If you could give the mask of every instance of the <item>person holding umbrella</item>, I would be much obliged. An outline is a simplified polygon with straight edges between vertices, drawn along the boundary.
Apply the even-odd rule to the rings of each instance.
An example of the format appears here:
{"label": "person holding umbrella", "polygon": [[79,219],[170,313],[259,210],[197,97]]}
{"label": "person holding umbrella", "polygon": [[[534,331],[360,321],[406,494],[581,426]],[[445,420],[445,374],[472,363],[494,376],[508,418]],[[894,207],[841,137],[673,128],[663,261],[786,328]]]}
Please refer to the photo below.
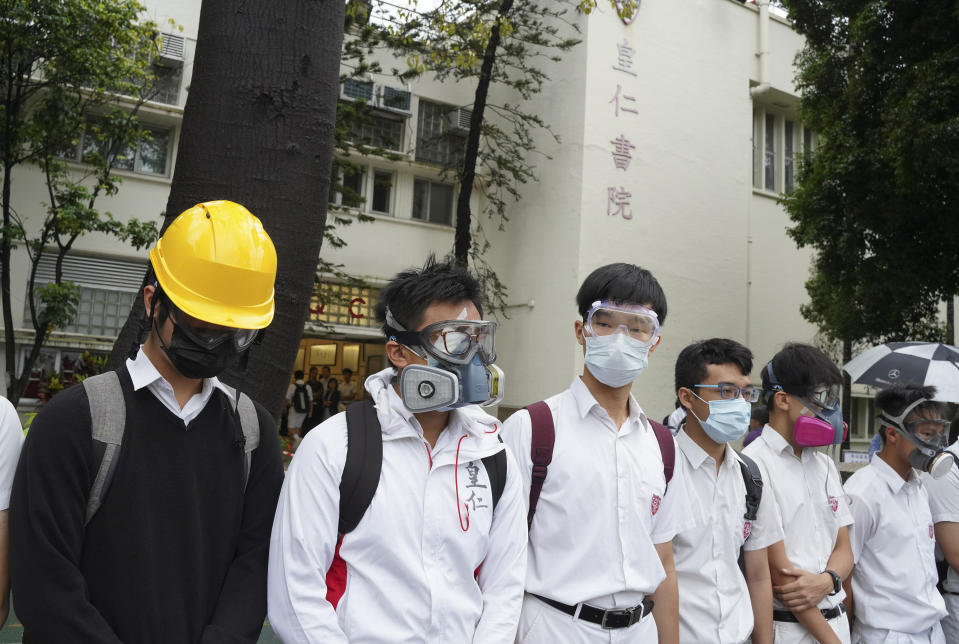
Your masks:
{"label": "person holding umbrella", "polygon": [[855,565],[845,585],[854,643],[868,644],[894,641],[946,644],[939,621],[946,615],[946,606],[936,588],[938,577],[935,562],[935,537],[927,490],[916,469],[929,470],[940,477],[952,468],[954,457],[941,452],[948,435],[949,421],[943,418],[943,405],[934,401],[935,387],[910,384],[890,386],[877,394],[875,403],[879,410],[881,449],[867,466],[853,474],[845,485],[854,517],[850,538]]}

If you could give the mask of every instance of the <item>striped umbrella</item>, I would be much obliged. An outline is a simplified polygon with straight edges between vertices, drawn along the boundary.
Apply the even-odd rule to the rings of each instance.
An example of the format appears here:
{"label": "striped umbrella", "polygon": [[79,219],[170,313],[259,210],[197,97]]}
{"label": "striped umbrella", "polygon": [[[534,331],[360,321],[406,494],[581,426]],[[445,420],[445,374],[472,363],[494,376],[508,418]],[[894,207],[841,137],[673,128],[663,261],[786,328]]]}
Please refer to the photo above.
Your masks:
{"label": "striped umbrella", "polygon": [[947,402],[959,402],[959,350],[954,346],[939,343],[921,342],[893,342],[871,347],[843,366],[854,382],[880,388],[899,383],[911,383],[936,386],[937,390],[936,400]]}

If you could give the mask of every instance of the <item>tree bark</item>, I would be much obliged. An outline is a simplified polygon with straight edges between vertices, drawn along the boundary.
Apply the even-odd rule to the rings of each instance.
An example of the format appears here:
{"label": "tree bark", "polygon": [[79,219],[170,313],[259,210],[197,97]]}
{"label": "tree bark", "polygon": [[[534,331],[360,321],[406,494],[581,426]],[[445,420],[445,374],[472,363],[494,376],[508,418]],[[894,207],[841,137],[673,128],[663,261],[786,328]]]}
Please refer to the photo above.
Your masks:
{"label": "tree bark", "polygon": [[471,215],[470,202],[476,170],[480,137],[489,88],[491,82],[493,66],[495,62],[497,49],[501,41],[500,20],[508,16],[514,4],[514,0],[503,0],[498,11],[497,20],[491,30],[490,37],[484,52],[480,75],[475,93],[468,136],[464,158],[460,189],[457,201],[454,247],[454,254],[456,265],[467,267],[471,241]]}
{"label": "tree bark", "polygon": [[946,343],[954,346],[956,342],[955,335],[955,308],[954,304],[955,300],[955,296],[950,294],[947,299],[946,304]]}
{"label": "tree bark", "polygon": [[[852,410],[851,407],[852,403],[851,388],[852,383],[851,378],[848,373],[842,370],[843,379],[842,402],[842,413],[843,417],[849,425],[850,429],[849,437],[855,431],[856,419],[851,417]],[[845,365],[852,359],[852,341],[847,339],[843,340],[842,353],[842,364]],[[850,441],[848,436],[842,443],[842,449],[846,450],[850,448]]]}
{"label": "tree bark", "polygon": [[[242,204],[262,220],[277,249],[276,313],[261,346],[252,348],[246,371],[231,370],[222,379],[246,392],[278,417],[304,325],[325,225],[343,30],[345,4],[338,0],[276,0],[272,2],[249,2],[245,0],[204,0],[201,10],[193,75],[183,120],[175,171],[166,210],[165,229],[176,215],[197,203],[224,198]],[[111,365],[118,365],[131,349],[144,308],[139,297],[111,355]]]}

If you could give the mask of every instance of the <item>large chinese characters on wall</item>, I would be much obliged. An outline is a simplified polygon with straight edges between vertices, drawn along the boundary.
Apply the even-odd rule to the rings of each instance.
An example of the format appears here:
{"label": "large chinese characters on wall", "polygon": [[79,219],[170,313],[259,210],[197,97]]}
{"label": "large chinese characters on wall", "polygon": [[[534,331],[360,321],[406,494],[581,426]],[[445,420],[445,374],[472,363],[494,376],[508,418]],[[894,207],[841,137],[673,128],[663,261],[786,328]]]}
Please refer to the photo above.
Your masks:
{"label": "large chinese characters on wall", "polygon": [[633,68],[633,62],[636,51],[626,37],[615,45],[615,64],[611,67],[617,74],[615,89],[609,104],[619,135],[609,141],[610,179],[607,188],[607,201],[606,212],[607,216],[618,216],[628,220],[633,218],[632,203],[632,190],[629,179],[629,170],[633,157],[632,152],[637,146],[630,140],[627,133],[638,118],[638,111],[635,86],[637,75]]}

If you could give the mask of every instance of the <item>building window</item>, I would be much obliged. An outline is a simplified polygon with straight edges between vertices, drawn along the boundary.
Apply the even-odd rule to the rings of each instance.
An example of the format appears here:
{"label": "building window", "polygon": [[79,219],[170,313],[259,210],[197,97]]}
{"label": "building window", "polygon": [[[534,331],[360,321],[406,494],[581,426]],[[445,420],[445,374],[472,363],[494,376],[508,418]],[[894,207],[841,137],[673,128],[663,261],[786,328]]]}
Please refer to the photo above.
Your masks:
{"label": "building window", "polygon": [[764,131],[765,139],[763,174],[764,178],[763,186],[766,190],[775,191],[776,176],[775,169],[776,164],[775,125],[775,116],[771,114],[766,114]]}
{"label": "building window", "polygon": [[876,433],[878,428],[875,424],[875,420],[878,412],[875,406],[875,399],[871,397],[862,397],[854,396],[851,398],[852,406],[850,423],[850,438],[853,439],[867,441],[871,440]]}
{"label": "building window", "polygon": [[758,106],[753,112],[753,186],[758,189],[774,192],[790,193],[794,188],[801,158],[800,154],[810,154],[815,142],[815,134],[799,122],[787,117],[782,113],[770,111]]}
{"label": "building window", "polygon": [[454,164],[461,160],[465,152],[466,137],[460,129],[451,126],[451,116],[457,114],[457,108],[451,106],[420,99],[418,115],[415,157],[416,161],[444,165]]}
{"label": "building window", "polygon": [[[143,128],[144,135],[136,149],[126,147],[117,151],[113,166],[116,170],[123,170],[143,174],[166,176],[168,171],[169,150],[172,136],[170,130],[154,128]],[[97,136],[95,132],[87,128],[81,136],[77,146],[66,151],[62,156],[67,159],[83,163],[91,163],[96,155],[102,157],[111,151],[110,141]]]}
{"label": "building window", "polygon": [[344,284],[331,282],[314,283],[309,310],[308,321],[323,324],[335,324],[353,326],[378,327],[373,308],[379,297],[379,289],[357,285]]}
{"label": "building window", "polygon": [[391,214],[393,174],[385,171],[373,170],[373,187],[371,205],[372,212],[383,214]]}
{"label": "building window", "polygon": [[[109,355],[109,351],[94,351],[79,349],[59,349],[44,346],[35,362],[21,399],[46,399],[71,385],[79,383],[86,377],[101,373]],[[19,372],[23,372],[23,366],[31,347],[21,346]]]}
{"label": "building window", "polygon": [[[58,331],[115,339],[125,323],[135,299],[139,294],[146,267],[145,263],[107,258],[81,255],[70,253],[63,258],[62,281],[74,283],[81,287],[81,297],[76,316],[71,323]],[[55,281],[56,251],[43,253],[38,263],[35,282],[37,286]],[[29,301],[24,303],[24,320],[30,325]]]}
{"label": "building window", "polygon": [[334,162],[329,197],[329,204],[351,208],[361,208],[365,201],[366,191],[366,176],[367,170],[366,166],[354,166],[339,162]]}
{"label": "building window", "polygon": [[351,143],[398,152],[403,152],[403,134],[405,121],[371,114],[359,114],[352,124],[349,136]]}
{"label": "building window", "polygon": [[179,102],[180,86],[182,78],[182,69],[179,67],[172,67],[155,64],[152,66],[154,74],[155,84],[153,89],[154,93],[149,96],[149,100],[160,103],[171,105],[177,105]]}
{"label": "building window", "polygon": [[451,226],[453,209],[453,186],[424,179],[415,179],[413,200],[412,217],[427,222]]}
{"label": "building window", "polygon": [[789,193],[793,191],[795,176],[795,156],[794,152],[795,148],[794,131],[795,129],[793,121],[787,120],[784,123],[784,192]]}

